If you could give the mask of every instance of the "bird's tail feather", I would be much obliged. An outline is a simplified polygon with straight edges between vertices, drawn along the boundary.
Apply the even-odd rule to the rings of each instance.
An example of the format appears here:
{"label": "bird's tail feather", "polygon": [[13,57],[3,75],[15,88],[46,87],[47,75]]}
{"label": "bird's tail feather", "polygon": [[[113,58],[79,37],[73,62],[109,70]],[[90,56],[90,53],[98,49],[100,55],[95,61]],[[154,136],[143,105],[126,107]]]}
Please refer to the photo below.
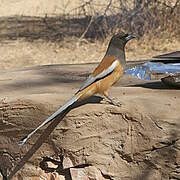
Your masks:
{"label": "bird's tail feather", "polygon": [[48,123],[55,119],[58,115],[64,111],[69,107],[75,103],[78,99],[78,97],[76,96],[74,96],[62,106],[54,113],[50,116],[41,124],[35,129],[30,133],[23,138],[22,138],[20,142],[18,143],[20,147],[25,144],[25,143],[35,132]]}

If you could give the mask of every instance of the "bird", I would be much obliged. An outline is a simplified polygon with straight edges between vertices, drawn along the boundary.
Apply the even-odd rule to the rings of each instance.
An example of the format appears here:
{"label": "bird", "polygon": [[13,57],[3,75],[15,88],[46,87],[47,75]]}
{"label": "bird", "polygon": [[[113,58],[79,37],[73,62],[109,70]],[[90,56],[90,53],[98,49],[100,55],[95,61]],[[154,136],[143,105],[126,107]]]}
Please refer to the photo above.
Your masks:
{"label": "bird", "polygon": [[108,95],[108,91],[110,87],[114,84],[123,76],[126,65],[125,50],[125,46],[127,42],[135,37],[133,34],[129,33],[125,33],[121,31],[113,36],[110,41],[108,47],[104,56],[102,60],[99,64],[80,87],[78,91],[74,94],[70,100],[69,100],[54,113],[50,116],[35,129],[23,138],[22,138],[20,142],[18,143],[20,147],[25,144],[26,141],[38,130],[44,126],[48,123],[52,121],[63,112],[68,108],[78,101],[81,101],[90,97],[96,94],[99,94],[104,96],[111,104],[116,105],[112,98]]}

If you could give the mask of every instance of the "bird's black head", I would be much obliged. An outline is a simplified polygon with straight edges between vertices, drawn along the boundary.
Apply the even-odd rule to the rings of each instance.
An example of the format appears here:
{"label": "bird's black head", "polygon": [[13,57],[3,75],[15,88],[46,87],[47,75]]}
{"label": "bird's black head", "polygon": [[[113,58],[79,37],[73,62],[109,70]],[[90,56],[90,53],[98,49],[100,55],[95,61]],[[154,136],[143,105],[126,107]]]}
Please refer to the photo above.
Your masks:
{"label": "bird's black head", "polygon": [[132,34],[129,34],[121,32],[117,34],[112,37],[110,43],[111,44],[117,48],[124,48],[127,42],[132,39],[136,37]]}
{"label": "bird's black head", "polygon": [[126,65],[125,52],[125,46],[128,41],[134,38],[135,38],[135,36],[131,34],[128,34],[121,32],[117,34],[112,37],[111,39],[107,50],[105,56],[114,56],[121,61],[121,65],[124,66]]}

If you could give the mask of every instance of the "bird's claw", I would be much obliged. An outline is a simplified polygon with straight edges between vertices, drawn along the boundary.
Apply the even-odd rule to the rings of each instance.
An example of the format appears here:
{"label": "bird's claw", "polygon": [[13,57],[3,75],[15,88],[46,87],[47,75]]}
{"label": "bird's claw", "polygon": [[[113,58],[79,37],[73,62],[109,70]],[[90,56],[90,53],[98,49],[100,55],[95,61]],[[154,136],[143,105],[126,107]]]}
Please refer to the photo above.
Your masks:
{"label": "bird's claw", "polygon": [[109,104],[119,107],[123,106],[122,105],[122,103],[121,102],[116,100],[115,98],[110,98],[112,99],[108,98],[109,99],[105,98],[100,102],[103,104]]}
{"label": "bird's claw", "polygon": [[117,99],[112,98],[114,99],[111,99],[110,104],[115,105],[113,106],[121,107],[122,105],[122,103],[121,102],[116,100]]}

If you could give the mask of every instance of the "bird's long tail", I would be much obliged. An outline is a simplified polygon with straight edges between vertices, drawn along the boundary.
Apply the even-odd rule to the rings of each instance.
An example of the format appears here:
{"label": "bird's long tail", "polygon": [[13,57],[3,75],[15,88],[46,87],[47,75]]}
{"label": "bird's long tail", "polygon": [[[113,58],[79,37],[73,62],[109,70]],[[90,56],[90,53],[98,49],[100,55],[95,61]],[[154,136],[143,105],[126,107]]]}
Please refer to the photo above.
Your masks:
{"label": "bird's long tail", "polygon": [[79,98],[75,95],[76,96],[74,96],[62,106],[54,113],[50,116],[41,124],[35,129],[30,133],[23,138],[22,138],[20,142],[18,143],[20,147],[25,144],[28,139],[38,130],[45,125],[55,119],[55,118],[69,107],[75,103]]}

